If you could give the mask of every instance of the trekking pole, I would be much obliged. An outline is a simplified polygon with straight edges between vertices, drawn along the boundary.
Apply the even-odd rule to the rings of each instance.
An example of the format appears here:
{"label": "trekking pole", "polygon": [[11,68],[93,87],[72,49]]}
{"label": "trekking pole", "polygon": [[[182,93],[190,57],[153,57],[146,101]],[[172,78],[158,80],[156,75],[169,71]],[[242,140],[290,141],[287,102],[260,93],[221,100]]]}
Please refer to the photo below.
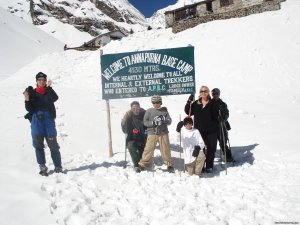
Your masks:
{"label": "trekking pole", "polygon": [[155,175],[154,170],[154,159],[155,149],[153,150],[152,161],[152,170],[153,176],[154,178],[154,173]]}
{"label": "trekking pole", "polygon": [[227,159],[226,148],[225,137],[224,132],[223,121],[222,117],[221,112],[219,109],[219,114],[221,121],[221,130],[223,141],[224,153],[225,169],[225,173],[227,176]]}
{"label": "trekking pole", "polygon": [[[181,128],[180,130],[180,140],[179,138],[180,144],[180,151],[179,149],[180,153],[180,162],[181,160]],[[181,166],[179,170],[180,180],[181,178]],[[181,114],[179,114],[179,123],[181,120]],[[183,170],[185,170],[184,165],[183,163]]]}
{"label": "trekking pole", "polygon": [[[223,166],[222,163],[223,159],[222,148],[221,147],[222,143],[220,143],[220,148],[221,148],[219,152],[220,158],[220,162],[219,160],[220,166],[223,170]],[[218,136],[219,134],[218,139],[220,139],[221,131],[221,124],[219,120],[219,131]]]}
{"label": "trekking pole", "polygon": [[[223,157],[221,145],[223,143],[220,143],[220,153],[219,151],[220,157],[220,162],[219,160],[221,168],[223,169],[223,163],[222,165]],[[219,127],[219,131],[218,135],[220,135],[221,129],[221,127]],[[220,126],[222,126],[221,124]],[[218,138],[220,138],[219,136]]]}
{"label": "trekking pole", "polygon": [[127,168],[127,134],[125,134],[125,164],[124,168]]}
{"label": "trekking pole", "polygon": [[[232,155],[231,147],[228,135],[227,136],[228,147],[231,152]],[[232,163],[233,167],[235,164],[235,160],[233,160]]]}

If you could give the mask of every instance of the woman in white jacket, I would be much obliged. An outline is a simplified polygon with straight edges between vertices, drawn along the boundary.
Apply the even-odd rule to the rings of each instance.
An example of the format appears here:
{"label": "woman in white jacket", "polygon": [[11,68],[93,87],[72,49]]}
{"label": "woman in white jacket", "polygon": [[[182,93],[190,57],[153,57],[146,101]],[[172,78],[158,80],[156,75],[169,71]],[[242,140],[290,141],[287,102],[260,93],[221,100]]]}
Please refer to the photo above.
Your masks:
{"label": "woman in white jacket", "polygon": [[198,129],[194,129],[193,126],[193,119],[190,117],[186,117],[181,123],[181,127],[183,124],[183,128],[181,130],[181,134],[183,150],[184,158],[185,162],[185,166],[187,170],[189,175],[193,175],[194,174],[200,176],[206,159],[205,155],[203,151],[205,146],[202,138]]}

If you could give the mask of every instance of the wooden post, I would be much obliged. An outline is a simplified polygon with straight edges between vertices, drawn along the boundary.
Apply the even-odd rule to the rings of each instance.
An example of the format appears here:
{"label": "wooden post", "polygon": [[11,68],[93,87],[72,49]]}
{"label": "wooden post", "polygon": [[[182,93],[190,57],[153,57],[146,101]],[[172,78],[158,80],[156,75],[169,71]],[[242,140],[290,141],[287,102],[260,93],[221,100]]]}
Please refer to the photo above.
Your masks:
{"label": "wooden post", "polygon": [[108,138],[109,150],[109,157],[113,157],[112,141],[111,128],[111,124],[110,109],[109,101],[107,98],[106,102],[107,118],[108,132],[108,136],[109,140]]}
{"label": "wooden post", "polygon": [[[179,134],[180,136],[180,150],[179,148],[180,154],[180,162],[181,160],[181,149],[182,151],[181,146],[181,129]],[[183,168],[180,168],[179,171],[180,179],[181,177],[181,169]],[[181,120],[181,114],[179,114],[179,123]],[[182,166],[185,167],[185,165]],[[185,170],[185,169],[186,168],[182,169]]]}
{"label": "wooden post", "polygon": [[[110,108],[109,100],[110,99],[106,99],[106,104],[107,118],[108,134],[108,139],[109,153],[109,157],[113,157],[112,141],[111,126]],[[104,55],[103,54],[103,51],[100,47],[100,56]]]}

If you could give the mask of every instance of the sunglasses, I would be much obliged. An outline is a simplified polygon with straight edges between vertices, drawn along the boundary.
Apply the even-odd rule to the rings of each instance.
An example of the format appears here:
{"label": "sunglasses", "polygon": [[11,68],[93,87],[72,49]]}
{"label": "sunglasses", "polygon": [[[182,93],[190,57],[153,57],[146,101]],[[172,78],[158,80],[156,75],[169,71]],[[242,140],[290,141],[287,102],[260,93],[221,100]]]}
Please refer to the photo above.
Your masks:
{"label": "sunglasses", "polygon": [[161,102],[152,102],[152,104],[161,104]]}
{"label": "sunglasses", "polygon": [[44,81],[45,83],[46,79],[42,78],[38,78],[40,79],[37,79],[37,81]]}
{"label": "sunglasses", "polygon": [[208,90],[200,90],[200,93],[208,93]]}

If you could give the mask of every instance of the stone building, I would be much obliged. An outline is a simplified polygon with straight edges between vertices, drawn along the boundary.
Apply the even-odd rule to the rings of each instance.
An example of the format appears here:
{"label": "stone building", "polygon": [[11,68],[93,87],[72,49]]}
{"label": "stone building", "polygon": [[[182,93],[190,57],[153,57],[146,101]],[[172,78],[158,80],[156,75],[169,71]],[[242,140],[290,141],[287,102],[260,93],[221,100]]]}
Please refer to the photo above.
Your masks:
{"label": "stone building", "polygon": [[199,24],[204,23],[215,20],[234,18],[246,16],[253,14],[260,13],[267,11],[280,10],[280,3],[284,0],[204,0],[199,2],[169,11],[165,11],[165,18],[166,28],[172,27],[172,31],[176,33],[195,26]]}
{"label": "stone building", "polygon": [[110,42],[110,41],[114,40],[118,40],[128,35],[119,30],[115,30],[117,31],[106,32],[108,33],[101,34],[97,36],[91,40],[87,42],[86,42],[81,46],[79,47],[88,48],[98,48],[102,46],[104,46]]}

